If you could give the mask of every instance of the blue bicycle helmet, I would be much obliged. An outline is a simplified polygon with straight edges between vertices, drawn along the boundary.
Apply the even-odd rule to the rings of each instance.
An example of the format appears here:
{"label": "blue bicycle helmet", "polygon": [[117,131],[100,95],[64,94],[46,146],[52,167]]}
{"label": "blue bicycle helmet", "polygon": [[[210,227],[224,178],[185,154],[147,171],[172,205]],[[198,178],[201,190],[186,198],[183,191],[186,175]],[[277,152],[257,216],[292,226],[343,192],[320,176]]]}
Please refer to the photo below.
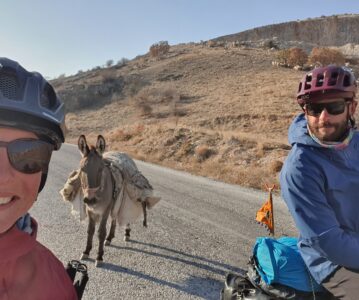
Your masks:
{"label": "blue bicycle helmet", "polygon": [[[65,139],[65,115],[64,104],[57,96],[52,86],[44,79],[42,75],[36,72],[29,72],[16,62],[6,58],[0,57],[0,126],[16,128],[33,132],[41,139],[53,144],[56,151],[60,148]],[[47,178],[47,173],[42,173],[39,192],[43,189]]]}
{"label": "blue bicycle helmet", "polygon": [[64,105],[58,97],[50,83],[44,79],[42,75],[36,72],[29,72],[16,62],[6,58],[0,57],[0,126],[11,127],[34,132],[41,138],[53,143],[56,151],[60,148],[65,138],[65,116]]}

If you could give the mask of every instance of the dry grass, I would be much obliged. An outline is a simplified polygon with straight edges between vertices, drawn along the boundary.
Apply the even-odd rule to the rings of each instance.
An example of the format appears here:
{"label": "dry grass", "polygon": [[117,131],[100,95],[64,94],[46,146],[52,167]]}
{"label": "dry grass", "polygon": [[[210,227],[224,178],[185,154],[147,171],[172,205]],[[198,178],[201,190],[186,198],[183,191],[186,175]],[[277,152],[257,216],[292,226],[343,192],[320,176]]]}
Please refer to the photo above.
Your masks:
{"label": "dry grass", "polygon": [[[283,68],[272,67],[271,61],[276,59],[276,52],[266,50],[237,48],[229,50],[220,47],[210,48],[197,45],[171,46],[169,53],[159,61],[147,55],[130,62],[110,75],[123,78],[125,83],[123,91],[114,98],[113,102],[95,110],[78,111],[67,116],[67,124],[70,132],[68,141],[75,142],[80,134],[103,134],[108,142],[109,149],[125,151],[136,158],[228,182],[256,188],[263,188],[264,184],[278,184],[278,174],[290,148],[287,143],[287,130],[293,118],[300,110],[295,101],[297,85],[304,72]],[[77,80],[81,82],[68,82],[62,86],[57,83],[58,88],[70,89],[72,84],[99,82],[104,78],[99,70],[90,77]],[[150,108],[139,114],[138,102],[143,106],[148,104]]]}

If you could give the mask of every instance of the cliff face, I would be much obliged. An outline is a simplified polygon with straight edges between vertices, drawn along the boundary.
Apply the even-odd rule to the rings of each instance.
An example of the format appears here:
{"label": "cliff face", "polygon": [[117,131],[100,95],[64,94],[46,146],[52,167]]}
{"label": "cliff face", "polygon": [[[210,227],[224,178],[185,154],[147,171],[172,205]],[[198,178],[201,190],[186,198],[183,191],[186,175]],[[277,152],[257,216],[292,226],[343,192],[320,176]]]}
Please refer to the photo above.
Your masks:
{"label": "cliff face", "polygon": [[214,40],[235,41],[255,41],[267,39],[272,39],[275,37],[282,41],[299,41],[312,44],[319,46],[341,46],[350,43],[355,44],[359,44],[359,14],[351,14],[349,15],[337,15],[328,17],[324,17],[299,21],[295,21],[266,26],[260,27],[234,34],[220,37]]}

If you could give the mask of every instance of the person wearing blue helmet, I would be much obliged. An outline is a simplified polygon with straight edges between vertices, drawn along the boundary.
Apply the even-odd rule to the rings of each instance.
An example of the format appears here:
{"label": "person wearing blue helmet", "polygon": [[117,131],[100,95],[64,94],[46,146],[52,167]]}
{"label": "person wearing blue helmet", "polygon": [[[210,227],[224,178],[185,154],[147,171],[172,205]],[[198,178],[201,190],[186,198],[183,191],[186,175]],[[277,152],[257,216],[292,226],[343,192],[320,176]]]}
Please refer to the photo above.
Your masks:
{"label": "person wearing blue helmet", "polygon": [[47,248],[36,241],[37,223],[28,213],[45,184],[52,152],[59,149],[65,138],[65,116],[64,107],[50,83],[45,80],[41,74],[34,72],[29,72],[16,62],[6,58],[0,58],[0,299],[77,299],[76,291],[63,265]]}
{"label": "person wearing blue helmet", "polygon": [[280,175],[280,179],[282,195],[293,217],[300,234],[298,245],[299,250],[313,279],[321,284],[337,299],[358,299],[359,289],[359,135],[356,130],[354,115],[357,105],[355,98],[357,90],[356,80],[351,70],[340,66],[331,65],[324,67],[317,68],[305,74],[299,85],[297,97],[297,101],[303,110],[294,120],[289,129],[289,140],[292,148],[285,162]]}

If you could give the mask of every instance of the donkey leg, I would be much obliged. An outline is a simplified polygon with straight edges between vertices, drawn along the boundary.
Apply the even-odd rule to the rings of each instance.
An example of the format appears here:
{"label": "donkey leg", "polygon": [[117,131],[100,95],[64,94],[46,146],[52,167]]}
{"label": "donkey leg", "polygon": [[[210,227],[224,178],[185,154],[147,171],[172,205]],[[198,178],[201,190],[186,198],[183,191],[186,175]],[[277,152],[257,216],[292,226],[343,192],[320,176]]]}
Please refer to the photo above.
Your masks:
{"label": "donkey leg", "polygon": [[87,232],[87,243],[85,251],[82,254],[80,258],[82,260],[87,259],[89,256],[90,252],[92,248],[93,237],[95,230],[95,222],[93,218],[89,214],[89,220]]}
{"label": "donkey leg", "polygon": [[143,226],[147,228],[147,202],[145,201],[143,201],[141,202],[142,206],[144,219],[143,220]]}
{"label": "donkey leg", "polygon": [[105,241],[105,245],[110,245],[112,240],[113,239],[115,235],[116,223],[116,219],[112,219],[111,224],[110,232],[109,232],[108,236],[107,236]]}
{"label": "donkey leg", "polygon": [[126,226],[125,231],[124,241],[129,241],[130,237],[130,232],[131,230],[129,222]]}
{"label": "donkey leg", "polygon": [[98,230],[98,235],[99,243],[97,256],[95,265],[97,268],[101,264],[103,260],[104,248],[104,243],[106,236],[106,230],[107,216],[104,216],[101,220]]}

